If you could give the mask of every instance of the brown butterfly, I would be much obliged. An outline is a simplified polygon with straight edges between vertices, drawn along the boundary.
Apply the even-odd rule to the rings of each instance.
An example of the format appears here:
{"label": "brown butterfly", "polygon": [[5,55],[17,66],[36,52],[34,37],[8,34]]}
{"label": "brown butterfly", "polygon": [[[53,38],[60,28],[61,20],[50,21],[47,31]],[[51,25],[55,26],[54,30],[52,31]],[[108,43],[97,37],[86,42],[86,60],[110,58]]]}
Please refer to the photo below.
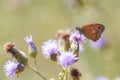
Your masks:
{"label": "brown butterfly", "polygon": [[102,24],[94,23],[96,24],[89,24],[85,25],[80,28],[81,27],[76,27],[76,31],[77,29],[80,33],[81,34],[82,34],[87,38],[91,40],[96,41],[101,37],[101,35],[103,32],[105,28],[106,27]]}

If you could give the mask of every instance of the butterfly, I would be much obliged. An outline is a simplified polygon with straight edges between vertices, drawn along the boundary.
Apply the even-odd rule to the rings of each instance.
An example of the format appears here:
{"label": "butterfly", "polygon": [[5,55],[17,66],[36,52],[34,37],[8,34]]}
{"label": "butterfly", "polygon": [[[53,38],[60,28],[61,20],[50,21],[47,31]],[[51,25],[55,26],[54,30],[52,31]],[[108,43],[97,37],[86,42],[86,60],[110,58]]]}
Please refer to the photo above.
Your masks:
{"label": "butterfly", "polygon": [[80,28],[81,27],[76,27],[76,31],[77,29],[80,33],[81,34],[82,34],[87,38],[93,41],[97,41],[101,36],[101,35],[105,29],[105,26],[103,24],[95,23],[94,24],[90,24],[84,25]]}

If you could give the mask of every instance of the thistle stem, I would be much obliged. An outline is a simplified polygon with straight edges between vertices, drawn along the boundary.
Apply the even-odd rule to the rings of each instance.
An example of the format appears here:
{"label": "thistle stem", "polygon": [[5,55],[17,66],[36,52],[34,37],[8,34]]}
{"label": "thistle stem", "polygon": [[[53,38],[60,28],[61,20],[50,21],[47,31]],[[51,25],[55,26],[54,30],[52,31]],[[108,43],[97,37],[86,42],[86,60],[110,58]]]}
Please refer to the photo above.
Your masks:
{"label": "thistle stem", "polygon": [[62,72],[62,75],[61,75],[59,80],[63,80],[65,74],[66,73]]}
{"label": "thistle stem", "polygon": [[38,66],[36,58],[34,58],[34,61],[37,72],[38,70]]}
{"label": "thistle stem", "polygon": [[59,80],[68,80],[68,69],[67,71],[68,67],[66,68],[65,68],[60,65],[59,66],[63,71],[62,70],[62,75],[61,75]]}
{"label": "thistle stem", "polygon": [[29,65],[27,66],[39,76],[42,78],[44,79],[42,80],[46,80],[48,79],[39,72],[31,66]]}
{"label": "thistle stem", "polygon": [[65,73],[64,77],[65,75],[65,80],[69,80],[67,78],[68,74],[68,70],[67,72],[68,67],[67,67],[64,72]]}

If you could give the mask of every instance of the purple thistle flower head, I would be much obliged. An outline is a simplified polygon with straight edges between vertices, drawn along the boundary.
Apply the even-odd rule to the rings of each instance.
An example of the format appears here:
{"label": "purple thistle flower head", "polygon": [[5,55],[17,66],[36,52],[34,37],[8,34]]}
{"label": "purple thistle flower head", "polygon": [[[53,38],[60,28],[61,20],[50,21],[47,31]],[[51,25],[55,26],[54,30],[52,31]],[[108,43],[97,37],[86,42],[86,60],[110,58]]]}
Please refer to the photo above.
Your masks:
{"label": "purple thistle flower head", "polygon": [[56,40],[53,40],[51,39],[43,43],[42,47],[41,45],[43,54],[46,58],[51,58],[49,57],[53,54],[57,54],[58,52],[58,44]]}
{"label": "purple thistle flower head", "polygon": [[6,76],[14,76],[12,75],[16,74],[17,69],[17,65],[19,65],[13,62],[15,61],[11,61],[9,60],[5,63],[4,68],[4,69]]}
{"label": "purple thistle flower head", "polygon": [[69,39],[78,43],[83,43],[85,41],[85,37],[77,31],[72,33],[71,34],[71,35]]}
{"label": "purple thistle flower head", "polygon": [[75,54],[71,51],[64,51],[60,53],[62,54],[58,56],[58,63],[62,65],[62,66],[66,68],[67,67],[70,65],[74,64],[77,59],[78,59]]}
{"label": "purple thistle flower head", "polygon": [[72,45],[71,46],[72,49],[75,53],[76,55],[76,52],[78,56],[79,54],[77,53],[81,53],[84,51],[84,48],[82,44],[85,42],[85,37],[77,31],[76,31],[72,33],[71,34],[71,35],[69,39],[70,39]]}
{"label": "purple thistle flower head", "polygon": [[106,42],[104,37],[102,35],[101,38],[95,42],[91,41],[90,40],[90,45],[93,49],[98,50],[99,50],[105,46]]}

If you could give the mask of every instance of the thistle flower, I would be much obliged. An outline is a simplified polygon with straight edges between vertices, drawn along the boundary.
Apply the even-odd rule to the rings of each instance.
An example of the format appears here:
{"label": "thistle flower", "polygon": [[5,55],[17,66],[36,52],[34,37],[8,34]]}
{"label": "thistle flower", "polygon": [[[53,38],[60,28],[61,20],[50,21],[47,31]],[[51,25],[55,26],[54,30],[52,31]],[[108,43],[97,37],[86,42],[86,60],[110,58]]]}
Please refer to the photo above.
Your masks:
{"label": "thistle flower", "polygon": [[8,60],[5,64],[4,67],[4,69],[6,76],[14,76],[12,75],[16,74],[17,68],[18,63],[16,63],[13,61]]}
{"label": "thistle flower", "polygon": [[55,60],[56,62],[56,57],[58,53],[58,44],[56,40],[53,40],[51,39],[43,43],[42,47],[41,45],[43,54],[46,58],[50,58],[54,61]]}
{"label": "thistle flower", "polygon": [[9,42],[4,45],[4,49],[8,52],[20,63],[26,65],[28,63],[28,59],[26,55],[23,51],[18,50],[15,45],[15,43],[11,42]]}
{"label": "thistle flower", "polygon": [[63,53],[62,51],[58,57],[57,56],[58,60],[58,63],[62,65],[62,66],[66,68],[67,67],[70,65],[74,64],[77,59],[78,59],[75,54],[71,51],[63,51]]}
{"label": "thistle flower", "polygon": [[24,71],[25,66],[24,65],[20,63],[16,63],[13,61],[8,60],[5,64],[4,67],[3,66],[6,76],[12,76],[21,72]]}
{"label": "thistle flower", "polygon": [[77,31],[76,32],[72,32],[69,39],[74,42],[81,43],[83,43],[85,41],[85,37]]}
{"label": "thistle flower", "polygon": [[29,47],[28,52],[29,50],[29,55],[34,58],[37,56],[37,48],[32,38],[32,35],[28,36],[27,35],[24,39],[28,44]]}
{"label": "thistle flower", "polygon": [[78,57],[79,53],[82,53],[84,50],[83,44],[85,40],[85,37],[77,31],[76,32],[72,32],[70,38],[69,38],[71,42],[71,48],[74,52],[75,55],[76,53]]}

